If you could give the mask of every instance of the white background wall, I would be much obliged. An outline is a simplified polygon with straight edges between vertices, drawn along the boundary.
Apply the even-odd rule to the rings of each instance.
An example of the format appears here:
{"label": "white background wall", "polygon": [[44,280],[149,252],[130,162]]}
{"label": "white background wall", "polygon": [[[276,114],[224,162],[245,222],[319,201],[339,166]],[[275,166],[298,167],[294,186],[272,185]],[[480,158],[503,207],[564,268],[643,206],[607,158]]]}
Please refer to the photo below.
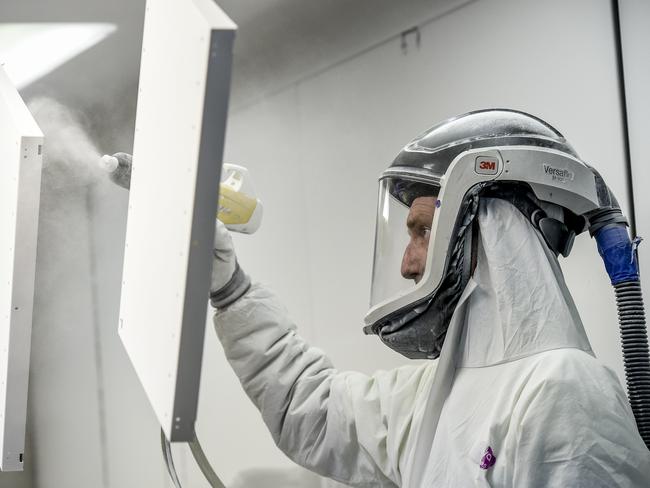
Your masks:
{"label": "white background wall", "polygon": [[[327,352],[339,368],[366,371],[393,367],[407,361],[380,344],[377,338],[362,336],[361,325],[368,303],[377,177],[407,141],[441,119],[477,108],[509,107],[528,111],[547,120],[565,134],[583,158],[598,167],[621,201],[627,201],[620,104],[618,93],[612,17],[608,0],[545,1],[480,0],[452,9],[467,2],[408,2],[373,24],[371,14],[349,23],[364,32],[344,44],[321,42],[311,58],[304,53],[285,70],[270,69],[261,61],[246,66],[246,76],[266,79],[264,86],[254,82],[236,84],[227,137],[226,160],[249,166],[265,206],[265,221],[255,236],[234,236],[240,260],[249,275],[267,284],[282,298],[304,337]],[[47,190],[38,259],[40,268],[30,390],[31,473],[36,487],[111,487],[170,486],[160,459],[157,422],[116,335],[127,193],[116,187],[102,184],[91,189]],[[259,417],[226,364],[211,323],[207,325],[197,432],[207,453],[228,486],[320,486],[320,480],[294,467],[274,446]],[[563,267],[598,357],[622,374],[613,294],[592,240],[582,235]],[[82,74],[94,61],[85,57],[75,70],[66,99],[74,100],[74,89],[89,93],[83,108],[99,147],[106,153],[129,147],[134,111],[134,85],[106,91],[84,87]],[[449,13],[421,27],[421,44],[418,49],[411,37],[405,54],[395,34],[412,24],[444,12]],[[177,463],[188,486],[205,486],[186,449],[176,446]],[[137,68],[131,54],[139,49],[131,36],[128,73]],[[48,90],[46,83],[28,95]],[[114,44],[113,55],[127,48]],[[94,115],[111,114],[107,122]],[[142,16],[135,5],[131,16]]]}

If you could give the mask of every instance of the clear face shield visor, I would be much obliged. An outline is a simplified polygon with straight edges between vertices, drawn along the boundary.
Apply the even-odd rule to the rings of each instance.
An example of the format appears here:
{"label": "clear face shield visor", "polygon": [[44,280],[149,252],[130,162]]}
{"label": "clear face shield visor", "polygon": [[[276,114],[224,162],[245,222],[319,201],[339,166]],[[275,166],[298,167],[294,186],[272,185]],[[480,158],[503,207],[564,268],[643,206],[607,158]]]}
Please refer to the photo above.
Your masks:
{"label": "clear face shield visor", "polygon": [[427,258],[429,243],[434,239],[431,234],[433,216],[437,207],[440,186],[432,181],[426,181],[422,178],[399,175],[383,177],[380,182],[371,290],[370,307],[406,294],[416,287],[423,277],[429,260]]}

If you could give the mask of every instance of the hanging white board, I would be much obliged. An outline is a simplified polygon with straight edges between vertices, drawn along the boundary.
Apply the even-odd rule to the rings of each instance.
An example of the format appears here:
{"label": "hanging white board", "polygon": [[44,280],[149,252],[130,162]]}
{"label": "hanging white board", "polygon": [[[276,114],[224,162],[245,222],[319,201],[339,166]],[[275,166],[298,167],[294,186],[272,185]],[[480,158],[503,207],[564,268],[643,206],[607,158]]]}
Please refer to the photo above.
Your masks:
{"label": "hanging white board", "polygon": [[119,335],[165,434],[170,441],[187,441],[192,439],[197,406],[212,258],[212,250],[229,92],[233,40],[236,26],[212,0],[148,0],[146,5],[126,239],[119,322]]}
{"label": "hanging white board", "polygon": [[0,164],[2,168],[0,182],[0,470],[5,471],[21,471],[23,467],[31,334],[32,323],[38,222],[41,180],[43,135],[13,84],[0,65]]}

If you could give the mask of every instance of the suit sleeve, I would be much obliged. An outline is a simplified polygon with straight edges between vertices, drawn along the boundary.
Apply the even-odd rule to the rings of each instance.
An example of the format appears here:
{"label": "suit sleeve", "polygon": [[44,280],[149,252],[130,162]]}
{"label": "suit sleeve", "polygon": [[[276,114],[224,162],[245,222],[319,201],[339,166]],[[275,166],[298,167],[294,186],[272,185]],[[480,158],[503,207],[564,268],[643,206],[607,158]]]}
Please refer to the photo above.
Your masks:
{"label": "suit sleeve", "polygon": [[253,285],[246,295],[225,310],[218,310],[214,316],[215,327],[229,362],[237,375],[246,393],[259,410],[277,446],[295,462],[319,474],[353,486],[393,487],[400,485],[404,459],[404,450],[410,435],[416,400],[432,376],[434,363],[407,366],[388,371],[381,371],[371,376],[355,372],[338,372],[323,352],[309,345],[298,335],[285,310],[271,293],[258,285]]}

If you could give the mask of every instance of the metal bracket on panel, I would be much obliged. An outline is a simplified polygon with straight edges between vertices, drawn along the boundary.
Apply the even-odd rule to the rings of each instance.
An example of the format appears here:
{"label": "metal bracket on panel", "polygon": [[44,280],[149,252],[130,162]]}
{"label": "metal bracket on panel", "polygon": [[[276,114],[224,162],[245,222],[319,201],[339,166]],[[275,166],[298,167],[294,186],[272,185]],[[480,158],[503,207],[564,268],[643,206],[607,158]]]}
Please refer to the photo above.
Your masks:
{"label": "metal bracket on panel", "polygon": [[408,55],[409,42],[409,38],[414,39],[416,49],[420,49],[421,39],[421,35],[418,25],[404,31],[400,34],[401,42],[401,48],[404,55]]}

